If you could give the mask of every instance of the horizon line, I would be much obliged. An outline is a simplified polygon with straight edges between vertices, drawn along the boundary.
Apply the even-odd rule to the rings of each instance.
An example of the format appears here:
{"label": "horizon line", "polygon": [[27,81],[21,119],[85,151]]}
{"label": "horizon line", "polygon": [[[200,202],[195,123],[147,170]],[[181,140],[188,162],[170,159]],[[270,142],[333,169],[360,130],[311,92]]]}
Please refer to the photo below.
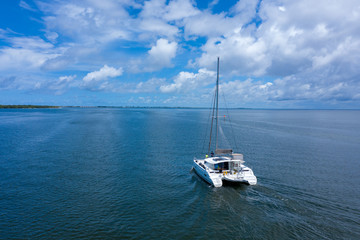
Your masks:
{"label": "horizon line", "polygon": [[[70,105],[40,105],[34,104],[36,105],[30,104],[0,104],[0,109],[20,109],[43,108],[141,108],[164,109],[211,109],[211,107],[199,107],[177,106],[112,106],[100,105],[95,106],[88,105],[90,106]],[[360,109],[356,108],[272,108],[250,107],[231,107],[225,108],[223,107],[219,109],[223,109],[254,110],[360,110]]]}

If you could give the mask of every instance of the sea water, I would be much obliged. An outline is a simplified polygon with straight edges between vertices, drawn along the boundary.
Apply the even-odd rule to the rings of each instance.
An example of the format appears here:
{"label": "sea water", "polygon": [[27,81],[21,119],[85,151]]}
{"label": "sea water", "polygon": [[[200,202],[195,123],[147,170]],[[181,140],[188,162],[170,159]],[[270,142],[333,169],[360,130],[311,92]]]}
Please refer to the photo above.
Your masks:
{"label": "sea water", "polygon": [[0,109],[0,239],[201,239],[360,239],[360,111],[342,110],[229,110],[238,152],[243,153],[247,165],[252,168],[258,179],[257,186],[240,185],[217,188],[211,187],[191,171],[193,157],[203,157],[206,152],[209,110],[205,109],[134,109],[112,108],[64,108],[60,109]]}

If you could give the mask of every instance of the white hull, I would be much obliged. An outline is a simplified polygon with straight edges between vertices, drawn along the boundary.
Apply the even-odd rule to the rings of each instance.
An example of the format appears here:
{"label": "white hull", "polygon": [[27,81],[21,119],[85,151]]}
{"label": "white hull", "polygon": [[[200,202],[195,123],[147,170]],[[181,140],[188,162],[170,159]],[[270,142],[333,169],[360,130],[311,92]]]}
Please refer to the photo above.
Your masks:
{"label": "white hull", "polygon": [[223,181],[225,181],[237,183],[242,183],[252,185],[256,185],[257,183],[257,179],[252,170],[241,163],[241,171],[222,171],[222,172],[208,168],[204,163],[205,163],[205,158],[204,160],[194,159],[194,161],[193,166],[196,173],[203,179],[207,182],[215,187],[220,187],[223,185]]}
{"label": "white hull", "polygon": [[212,173],[208,170],[204,169],[204,167],[200,166],[201,160],[194,160],[194,162],[193,166],[196,173],[203,179],[207,182],[215,187],[221,187],[223,183],[222,182],[221,176],[215,173]]}
{"label": "white hull", "polygon": [[245,183],[251,185],[255,185],[257,184],[257,180],[256,176],[253,175],[253,173],[249,174],[240,173],[237,173],[233,174],[228,174],[224,175],[223,180],[231,182],[236,182]]}

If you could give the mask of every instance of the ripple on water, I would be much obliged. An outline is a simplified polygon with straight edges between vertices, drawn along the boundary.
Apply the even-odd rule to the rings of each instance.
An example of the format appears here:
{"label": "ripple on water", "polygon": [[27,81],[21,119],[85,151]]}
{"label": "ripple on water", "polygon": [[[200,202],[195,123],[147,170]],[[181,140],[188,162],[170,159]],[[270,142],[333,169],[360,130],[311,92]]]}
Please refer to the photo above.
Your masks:
{"label": "ripple on water", "polygon": [[[345,135],[360,128],[357,121],[352,122],[350,132],[345,125],[334,131],[325,126],[332,126],[332,118],[327,118],[326,125],[318,123],[313,127],[309,121],[314,113],[324,115],[319,111],[297,113],[299,126],[288,130],[293,123],[286,120],[295,112],[281,111],[235,111],[239,118],[232,118],[243,140],[241,144],[242,151],[258,176],[258,186],[224,186],[220,188],[211,187],[190,170],[193,157],[201,147],[208,112],[200,110],[95,109],[73,109],[36,113],[27,112],[13,115],[0,122],[0,204],[2,208],[0,215],[0,231],[3,238],[69,239],[86,238],[111,239],[192,239],[219,238],[242,239],[246,238],[265,239],[358,239],[360,235],[358,193],[359,178],[356,171],[358,164],[356,158],[360,153],[353,143],[357,138],[353,136],[351,141],[333,145],[331,139],[321,139],[327,136]],[[335,168],[336,163],[322,164],[330,156],[343,157],[342,170]],[[338,173],[347,172],[352,176],[351,182]],[[338,186],[328,177],[336,173]],[[301,155],[311,150],[311,154]],[[309,165],[318,167],[309,169]]]}

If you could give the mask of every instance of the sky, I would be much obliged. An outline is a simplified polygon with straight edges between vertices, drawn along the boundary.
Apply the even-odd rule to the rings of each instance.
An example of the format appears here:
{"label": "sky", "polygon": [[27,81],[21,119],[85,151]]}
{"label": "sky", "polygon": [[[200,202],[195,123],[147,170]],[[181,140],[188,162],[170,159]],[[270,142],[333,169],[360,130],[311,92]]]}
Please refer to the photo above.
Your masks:
{"label": "sky", "polygon": [[0,5],[0,104],[23,104],[77,106],[127,106],[210,107],[216,80],[217,57],[220,57],[220,100],[230,107],[251,108],[360,109],[360,0],[239,0],[215,0],[211,1],[197,0],[81,0],[1,0]]}

